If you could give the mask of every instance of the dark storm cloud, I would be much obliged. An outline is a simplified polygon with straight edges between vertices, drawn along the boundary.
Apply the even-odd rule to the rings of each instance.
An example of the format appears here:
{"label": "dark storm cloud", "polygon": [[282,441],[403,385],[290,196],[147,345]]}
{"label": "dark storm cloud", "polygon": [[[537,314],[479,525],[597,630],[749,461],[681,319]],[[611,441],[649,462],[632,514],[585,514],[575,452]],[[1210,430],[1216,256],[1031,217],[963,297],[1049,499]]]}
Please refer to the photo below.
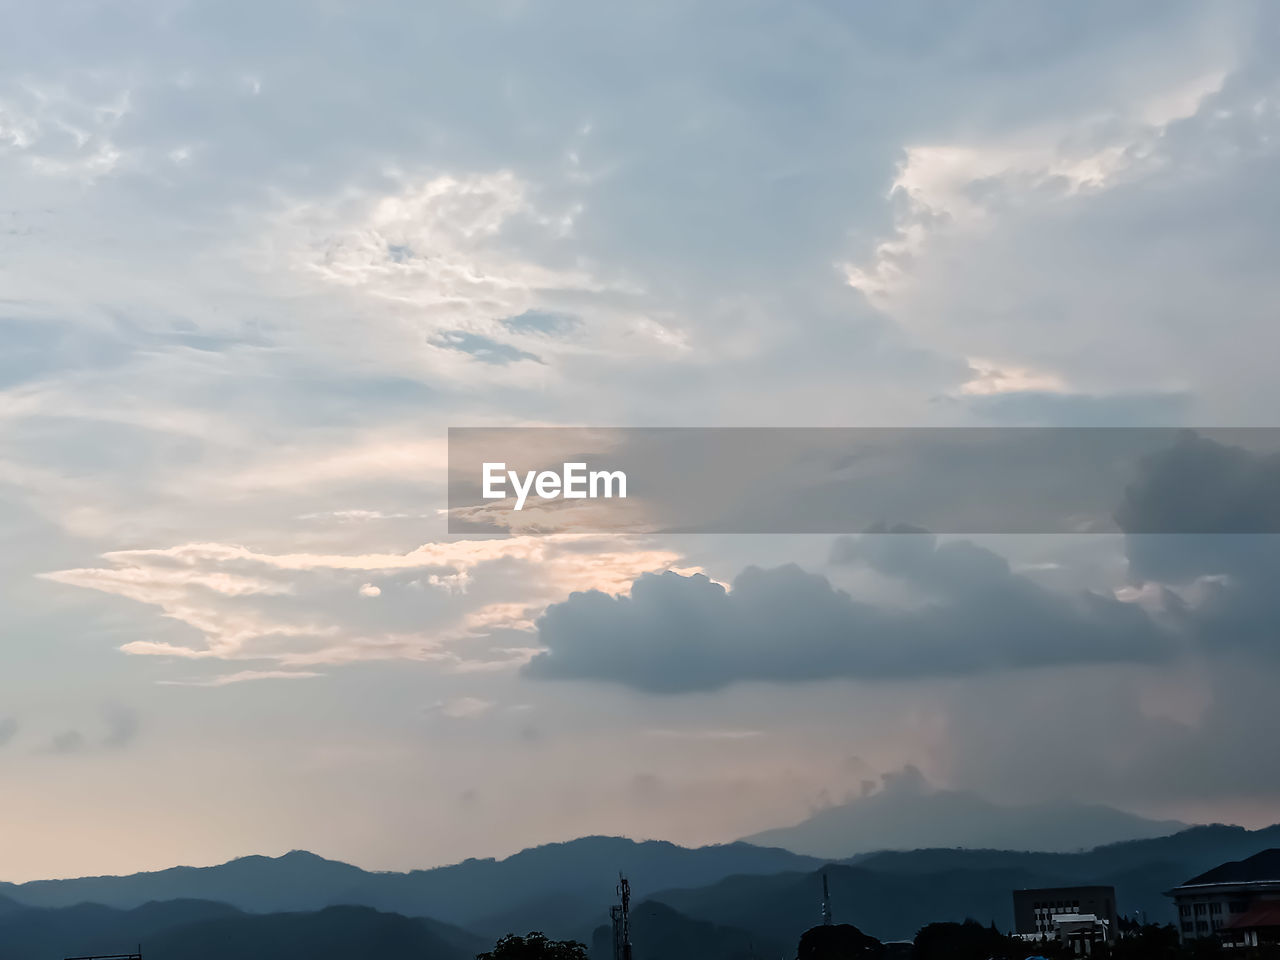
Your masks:
{"label": "dark storm cloud", "polygon": [[1174,447],[1145,458],[1137,480],[1127,490],[1116,520],[1125,529],[1159,529],[1166,526],[1210,532],[1156,535],[1130,534],[1125,538],[1130,574],[1135,581],[1191,588],[1165,597],[1174,620],[1206,650],[1245,649],[1264,654],[1280,653],[1276,635],[1280,617],[1280,593],[1275,589],[1280,573],[1280,487],[1280,455],[1224,444],[1187,432]]}
{"label": "dark storm cloud", "polygon": [[1097,593],[1058,594],[1012,572],[1003,558],[969,542],[938,545],[930,535],[867,538],[837,543],[837,560],[862,563],[931,593],[931,603],[904,610],[861,602],[834,587],[826,577],[789,565],[774,569],[747,568],[735,579],[732,592],[703,576],[645,575],[634,583],[630,597],[614,597],[596,591],[577,593],[548,609],[537,625],[545,650],[526,667],[532,677],[608,680],[652,692],[671,693],[715,689],[740,681],[802,681],[839,677],[874,679],[974,674],[1005,669],[1081,663],[1158,661],[1172,654],[1170,642],[1140,608]]}
{"label": "dark storm cloud", "polygon": [[[1136,481],[1128,486],[1115,520],[1130,535],[1127,542],[1131,571],[1137,578],[1182,584],[1201,576],[1229,575],[1250,582],[1261,574],[1269,577],[1280,565],[1280,502],[1280,453],[1261,453],[1186,432],[1171,447],[1143,458]],[[1144,536],[1132,531],[1178,530],[1178,535]]]}
{"label": "dark storm cloud", "polygon": [[1143,457],[1137,479],[1126,489],[1124,500],[1115,517],[1124,531],[1176,530],[1185,533],[1247,534],[1280,532],[1280,453],[1261,453],[1186,431],[1181,433],[1173,445]]}

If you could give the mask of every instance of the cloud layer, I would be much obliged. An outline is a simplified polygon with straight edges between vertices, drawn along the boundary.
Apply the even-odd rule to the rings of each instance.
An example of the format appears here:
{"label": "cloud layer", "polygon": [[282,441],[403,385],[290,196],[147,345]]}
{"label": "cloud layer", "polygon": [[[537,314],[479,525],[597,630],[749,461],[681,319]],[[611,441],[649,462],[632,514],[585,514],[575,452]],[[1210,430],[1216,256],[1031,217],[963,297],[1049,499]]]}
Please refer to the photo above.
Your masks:
{"label": "cloud layer", "polygon": [[906,609],[856,601],[824,577],[790,565],[770,570],[749,568],[735,578],[731,590],[702,576],[646,575],[633,583],[629,596],[610,596],[598,591],[579,593],[552,607],[538,620],[538,638],[548,649],[534,657],[526,669],[531,677],[610,680],[645,690],[668,693],[715,689],[739,681],[795,681],[846,678],[867,680],[973,674],[1007,669],[1118,662],[1157,662],[1173,654],[1172,643],[1141,608],[1098,593],[1058,594],[1014,573],[1000,556],[965,541],[939,544],[929,536],[896,535],[837,541],[836,558],[840,563],[861,562],[930,594],[924,602]]}

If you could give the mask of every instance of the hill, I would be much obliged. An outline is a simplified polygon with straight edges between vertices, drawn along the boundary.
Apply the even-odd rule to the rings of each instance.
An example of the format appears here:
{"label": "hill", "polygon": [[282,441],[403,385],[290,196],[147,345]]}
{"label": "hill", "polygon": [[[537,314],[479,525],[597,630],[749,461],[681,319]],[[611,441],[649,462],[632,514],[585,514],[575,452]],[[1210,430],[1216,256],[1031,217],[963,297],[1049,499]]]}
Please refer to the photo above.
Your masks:
{"label": "hill", "polygon": [[[926,922],[973,918],[1008,930],[1012,923],[1011,891],[1019,888],[1091,883],[1115,885],[1119,911],[1161,922],[1173,920],[1171,904],[1162,892],[1229,859],[1240,859],[1280,843],[1280,825],[1256,831],[1222,825],[1193,828],[1168,837],[1119,843],[1076,854],[947,849],[881,853],[827,866],[835,916],[883,940],[909,938]],[[822,870],[789,872],[767,877],[733,876],[710,886],[657,892],[652,897],[682,912],[720,924],[742,927],[754,934],[790,942],[816,920]]]}
{"label": "hill", "polygon": [[330,907],[318,912],[227,916],[173,928],[151,939],[146,945],[148,953],[177,960],[224,960],[229,956],[241,960],[347,960],[376,957],[380,960],[472,960],[477,952],[492,946],[489,942],[453,928],[420,919],[358,907]]}
{"label": "hill", "polygon": [[189,898],[220,901],[250,912],[273,913],[315,910],[334,905],[360,905],[410,916],[433,916],[491,936],[538,928],[553,936],[586,939],[612,903],[619,870],[627,872],[638,898],[663,887],[709,884],[732,874],[766,874],[791,869],[813,869],[822,861],[740,843],[690,849],[659,841],[637,842],[618,838],[592,837],[527,849],[503,860],[469,860],[446,867],[402,873],[374,873],[298,850],[280,857],[246,857],[213,867],[181,867],[120,877],[97,877],[0,885],[0,895],[32,906],[64,906],[87,901],[125,909],[156,899]]}
{"label": "hill", "polygon": [[911,850],[936,846],[1065,852],[1083,850],[1120,841],[1170,835],[1188,826],[1177,821],[1153,820],[1105,806],[1071,804],[999,805],[972,793],[896,785],[848,802],[818,811],[799,824],[758,833],[743,839],[750,843],[787,849],[808,855],[840,859],[875,850]]}
{"label": "hill", "polygon": [[[657,901],[645,901],[632,910],[633,960],[747,960],[754,957],[771,957],[789,955],[794,948],[785,948],[779,943],[739,928],[725,927],[686,916]],[[591,941],[592,960],[609,960],[613,956],[611,927],[607,924],[596,928]]]}
{"label": "hill", "polygon": [[[1020,870],[959,871],[911,876],[884,874],[856,866],[834,864],[826,867],[833,911],[836,921],[851,924],[881,940],[909,939],[927,922],[972,917],[1007,928],[1011,917],[1011,890],[1039,884],[1040,877]],[[677,910],[717,924],[744,929],[754,936],[794,944],[805,930],[819,922],[823,871],[785,873],[769,877],[733,877],[705,888],[659,892],[653,897]]]}
{"label": "hill", "polygon": [[0,955],[7,960],[36,960],[73,955],[132,952],[141,945],[145,953],[181,960],[213,960],[233,956],[247,960],[321,960],[369,956],[387,960],[470,960],[489,943],[464,931],[425,919],[404,917],[360,907],[335,907],[312,913],[251,915],[225,904],[206,901],[180,900],[149,903],[126,912],[94,903],[58,908],[23,908],[16,905],[0,917]]}
{"label": "hill", "polygon": [[241,912],[225,904],[193,900],[148,903],[127,912],[91,903],[59,908],[25,908],[11,902],[8,907],[0,906],[0,954],[8,960],[19,960],[91,954],[132,952],[140,942],[148,941],[162,931],[198,921],[244,916]]}

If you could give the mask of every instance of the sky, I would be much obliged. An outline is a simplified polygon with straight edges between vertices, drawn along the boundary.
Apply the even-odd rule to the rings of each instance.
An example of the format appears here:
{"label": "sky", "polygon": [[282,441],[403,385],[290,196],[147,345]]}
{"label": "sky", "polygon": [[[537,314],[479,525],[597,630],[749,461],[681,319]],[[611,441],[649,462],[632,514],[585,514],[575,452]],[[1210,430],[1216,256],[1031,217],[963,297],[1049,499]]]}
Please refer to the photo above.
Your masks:
{"label": "sky", "polygon": [[754,2],[603,4],[485,0],[472,4],[63,0],[0,13],[0,834],[4,880],[122,872],[301,848],[380,870],[424,867],[594,832],[710,844],[791,822],[911,766],[931,784],[1014,803],[1069,799],[1187,820],[1269,824],[1280,807],[1280,772],[1259,747],[1280,737],[1273,547],[1187,549],[1120,536],[889,537],[556,535],[466,540],[445,531],[446,429],[463,426],[1276,426],[1280,237],[1280,11],[1268,3]]}

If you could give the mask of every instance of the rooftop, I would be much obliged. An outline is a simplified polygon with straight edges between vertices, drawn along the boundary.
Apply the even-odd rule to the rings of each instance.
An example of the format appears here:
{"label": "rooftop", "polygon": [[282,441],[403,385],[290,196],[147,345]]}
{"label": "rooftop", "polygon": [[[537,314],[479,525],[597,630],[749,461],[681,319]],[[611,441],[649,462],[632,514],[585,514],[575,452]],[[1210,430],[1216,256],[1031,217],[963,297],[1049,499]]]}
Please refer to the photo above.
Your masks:
{"label": "rooftop", "polygon": [[1280,881],[1280,848],[1271,848],[1239,861],[1229,861],[1186,881],[1179,887],[1186,887],[1212,884],[1251,883],[1266,881]]}

